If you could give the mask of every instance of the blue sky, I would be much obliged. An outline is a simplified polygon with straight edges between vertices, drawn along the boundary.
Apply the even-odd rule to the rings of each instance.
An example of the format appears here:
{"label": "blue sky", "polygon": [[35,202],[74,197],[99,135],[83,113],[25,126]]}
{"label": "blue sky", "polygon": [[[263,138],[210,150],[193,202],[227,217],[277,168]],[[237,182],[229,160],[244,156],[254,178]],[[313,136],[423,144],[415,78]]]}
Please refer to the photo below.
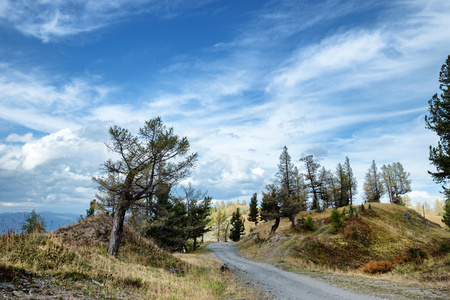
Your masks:
{"label": "blue sky", "polygon": [[313,154],[323,166],[333,171],[348,155],[358,183],[357,202],[361,202],[364,176],[373,159],[378,166],[399,161],[411,175],[413,191],[409,194],[414,203],[428,201],[432,206],[441,188],[429,177],[428,147],[438,142],[434,133],[425,129],[424,117],[428,109],[428,101],[439,88],[438,78],[440,69],[450,52],[450,2],[446,0],[356,1],[248,1],[228,0],[170,1],[142,0],[13,1],[3,0],[0,6],[0,212],[31,211],[29,210],[84,213],[97,190],[91,178],[99,174],[99,166],[110,156],[103,143],[109,139],[107,129],[114,124],[135,130],[147,120],[159,116],[180,135],[188,137],[193,151],[199,152],[199,160],[188,181],[218,200],[249,200],[254,191],[260,193],[266,184],[273,181],[282,147],[286,145],[295,164],[302,170],[301,157]]}

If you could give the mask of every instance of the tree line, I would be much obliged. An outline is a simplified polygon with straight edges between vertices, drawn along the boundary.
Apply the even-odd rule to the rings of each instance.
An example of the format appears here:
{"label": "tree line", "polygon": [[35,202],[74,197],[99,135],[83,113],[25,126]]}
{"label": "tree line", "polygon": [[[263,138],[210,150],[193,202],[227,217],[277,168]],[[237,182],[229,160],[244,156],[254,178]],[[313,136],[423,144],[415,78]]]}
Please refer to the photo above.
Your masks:
{"label": "tree line", "polygon": [[[357,181],[355,177],[348,156],[343,164],[339,163],[334,172],[325,168],[315,161],[313,155],[302,157],[299,161],[304,163],[305,169],[303,173],[295,166],[288,152],[288,148],[285,145],[279,158],[278,170],[275,181],[267,185],[262,193],[261,208],[259,212],[260,219],[264,221],[274,220],[275,222],[271,229],[272,234],[276,231],[282,217],[289,218],[294,227],[296,223],[295,216],[301,211],[310,209],[318,212],[331,207],[338,208],[343,206],[352,205],[357,191]],[[411,190],[410,174],[405,171],[401,163],[397,162],[382,166],[380,173],[374,160],[366,174],[364,184],[364,202],[380,202],[382,195],[387,194],[391,203],[404,205],[402,196]],[[250,202],[249,220],[258,224],[258,215],[256,194],[254,194]]]}

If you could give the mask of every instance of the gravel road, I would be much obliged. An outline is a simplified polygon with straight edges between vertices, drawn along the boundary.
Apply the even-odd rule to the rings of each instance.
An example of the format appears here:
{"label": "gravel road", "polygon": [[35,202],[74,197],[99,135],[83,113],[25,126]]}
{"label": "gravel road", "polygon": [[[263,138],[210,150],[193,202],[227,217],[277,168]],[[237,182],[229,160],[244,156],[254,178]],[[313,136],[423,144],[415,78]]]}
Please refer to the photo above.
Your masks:
{"label": "gravel road", "polygon": [[310,300],[319,299],[344,299],[348,300],[373,299],[381,299],[372,296],[354,293],[328,284],[309,277],[282,270],[269,264],[257,262],[241,257],[233,243],[215,242],[206,247],[215,252],[216,256],[227,264],[241,278],[253,282],[272,299],[306,299]]}

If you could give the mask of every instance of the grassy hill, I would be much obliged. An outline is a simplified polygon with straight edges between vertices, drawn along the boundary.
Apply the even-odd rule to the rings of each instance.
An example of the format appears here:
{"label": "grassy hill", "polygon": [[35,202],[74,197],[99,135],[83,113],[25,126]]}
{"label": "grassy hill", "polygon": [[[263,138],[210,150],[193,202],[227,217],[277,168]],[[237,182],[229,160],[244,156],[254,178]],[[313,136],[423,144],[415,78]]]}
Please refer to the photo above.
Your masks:
{"label": "grassy hill", "polygon": [[112,218],[105,215],[96,215],[55,232],[43,234],[11,234],[0,236],[0,293],[21,298],[44,299],[52,297],[84,299],[91,297],[97,299],[107,298],[112,299],[140,298],[145,299],[211,299],[232,297],[253,298],[252,294],[236,283],[231,273],[221,273],[219,270],[221,263],[205,251],[195,254],[170,254],[160,249],[151,241],[142,237],[132,229],[125,225],[124,236],[118,259],[111,256],[106,252],[112,220]]}
{"label": "grassy hill", "polygon": [[[343,271],[361,275],[387,273],[401,281],[427,282],[450,286],[450,231],[428,220],[425,223],[423,217],[413,210],[392,204],[371,204],[371,210],[366,203],[364,211],[357,205],[358,213],[350,217],[348,213],[343,217],[344,221],[343,226],[334,234],[330,233],[330,210],[321,213],[309,212],[301,212],[296,218],[306,218],[309,214],[315,223],[312,232],[300,225],[293,229],[288,220],[282,220],[276,234],[270,235],[270,228],[273,222],[264,222],[250,229],[247,222],[248,235],[239,244],[241,251],[253,259],[274,263],[282,263],[288,266],[334,271]],[[339,208],[339,212],[348,211],[348,207]]]}

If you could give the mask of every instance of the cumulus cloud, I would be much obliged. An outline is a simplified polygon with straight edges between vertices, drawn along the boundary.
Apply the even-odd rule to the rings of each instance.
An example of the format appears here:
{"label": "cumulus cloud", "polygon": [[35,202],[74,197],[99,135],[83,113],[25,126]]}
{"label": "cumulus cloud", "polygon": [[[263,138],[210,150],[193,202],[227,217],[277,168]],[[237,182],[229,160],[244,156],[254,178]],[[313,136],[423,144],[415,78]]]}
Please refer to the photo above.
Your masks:
{"label": "cumulus cloud", "polygon": [[[92,200],[96,192],[96,187],[91,178],[97,174],[100,166],[109,156],[103,142],[108,139],[106,125],[101,129],[100,123],[90,124],[87,128],[97,129],[97,133],[93,130],[88,130],[89,134],[86,134],[86,127],[76,131],[65,129],[49,134],[41,138],[36,138],[25,142],[23,138],[18,138],[23,144],[0,143],[0,184],[3,188],[1,206],[12,207],[11,202],[15,208],[27,210],[31,207],[50,208],[55,211],[64,211],[68,205],[80,211]],[[13,203],[8,199],[15,199]]]}

